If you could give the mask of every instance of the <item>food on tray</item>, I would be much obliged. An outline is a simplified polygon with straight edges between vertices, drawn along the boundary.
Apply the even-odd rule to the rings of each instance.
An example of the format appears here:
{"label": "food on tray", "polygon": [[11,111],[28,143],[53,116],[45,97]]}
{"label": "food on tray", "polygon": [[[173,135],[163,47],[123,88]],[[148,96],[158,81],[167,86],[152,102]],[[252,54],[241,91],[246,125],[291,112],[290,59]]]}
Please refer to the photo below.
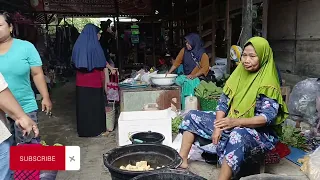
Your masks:
{"label": "food on tray", "polygon": [[[147,161],[140,161],[135,163],[137,164],[135,165],[133,165],[129,164],[125,166],[120,166],[120,169],[124,170],[133,171],[145,171],[154,170],[154,168],[151,168]],[[155,168],[157,169],[162,168],[160,167]],[[163,167],[165,166],[161,166]]]}
{"label": "food on tray", "polygon": [[166,166],[161,166],[163,167],[156,167],[156,169],[164,168]]}
{"label": "food on tray", "polygon": [[137,161],[135,166],[130,164],[129,164],[126,166],[122,166],[119,168],[123,170],[134,171],[144,171],[155,170],[149,166],[151,165],[148,165],[147,161],[139,161],[138,163]]}

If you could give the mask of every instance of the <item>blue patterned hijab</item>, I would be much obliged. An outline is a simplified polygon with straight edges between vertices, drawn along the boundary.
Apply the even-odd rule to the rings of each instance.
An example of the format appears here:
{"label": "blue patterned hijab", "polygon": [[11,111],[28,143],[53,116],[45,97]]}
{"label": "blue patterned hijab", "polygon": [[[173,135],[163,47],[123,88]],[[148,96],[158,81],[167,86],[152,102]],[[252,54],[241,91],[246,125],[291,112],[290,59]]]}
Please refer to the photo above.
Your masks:
{"label": "blue patterned hijab", "polygon": [[79,36],[74,46],[72,54],[72,59],[77,69],[86,69],[89,71],[91,71],[96,68],[105,68],[106,66],[106,59],[102,48],[98,39],[99,28],[96,26],[92,24],[87,24]]}
{"label": "blue patterned hijab", "polygon": [[205,50],[203,47],[203,43],[200,36],[198,34],[192,33],[185,37],[185,40],[191,45],[192,49],[190,50],[189,51],[186,47],[184,53],[184,55],[183,66],[185,75],[187,75],[191,74],[191,73],[196,66],[199,66],[199,62],[201,61],[202,56],[205,52]]}

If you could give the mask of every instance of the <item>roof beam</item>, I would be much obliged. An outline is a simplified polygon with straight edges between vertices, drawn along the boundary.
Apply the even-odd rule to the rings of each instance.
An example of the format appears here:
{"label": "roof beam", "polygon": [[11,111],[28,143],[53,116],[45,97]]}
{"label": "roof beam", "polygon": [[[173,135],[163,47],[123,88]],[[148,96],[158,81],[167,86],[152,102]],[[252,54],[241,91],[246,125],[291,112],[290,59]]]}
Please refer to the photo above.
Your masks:
{"label": "roof beam", "polygon": [[22,6],[19,5],[11,1],[9,3],[8,0],[0,0],[0,3],[3,3],[9,6],[16,8],[21,11],[27,12],[31,12],[29,8]]}

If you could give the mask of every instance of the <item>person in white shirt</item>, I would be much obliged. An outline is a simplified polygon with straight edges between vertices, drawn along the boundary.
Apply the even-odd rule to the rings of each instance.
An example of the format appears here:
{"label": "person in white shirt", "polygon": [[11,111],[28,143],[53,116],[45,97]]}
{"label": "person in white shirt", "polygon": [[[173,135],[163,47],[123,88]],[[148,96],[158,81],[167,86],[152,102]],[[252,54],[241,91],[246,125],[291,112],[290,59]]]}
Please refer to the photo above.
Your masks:
{"label": "person in white shirt", "polygon": [[8,128],[9,123],[6,117],[5,113],[14,120],[17,125],[22,129],[24,135],[28,135],[32,130],[37,138],[39,134],[39,130],[35,122],[28,117],[25,113],[8,88],[8,85],[0,72],[0,180],[10,180],[11,174],[9,167],[9,163],[10,140],[11,134]]}

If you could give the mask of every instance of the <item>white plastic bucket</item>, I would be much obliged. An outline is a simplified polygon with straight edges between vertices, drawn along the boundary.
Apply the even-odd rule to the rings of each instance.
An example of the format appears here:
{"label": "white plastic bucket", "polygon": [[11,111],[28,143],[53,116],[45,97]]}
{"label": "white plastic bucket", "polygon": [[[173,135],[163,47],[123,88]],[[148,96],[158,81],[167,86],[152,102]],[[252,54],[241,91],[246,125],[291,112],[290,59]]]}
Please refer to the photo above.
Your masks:
{"label": "white plastic bucket", "polygon": [[112,106],[108,106],[105,108],[106,114],[106,125],[107,131],[113,131],[115,127],[115,102],[112,102]]}

